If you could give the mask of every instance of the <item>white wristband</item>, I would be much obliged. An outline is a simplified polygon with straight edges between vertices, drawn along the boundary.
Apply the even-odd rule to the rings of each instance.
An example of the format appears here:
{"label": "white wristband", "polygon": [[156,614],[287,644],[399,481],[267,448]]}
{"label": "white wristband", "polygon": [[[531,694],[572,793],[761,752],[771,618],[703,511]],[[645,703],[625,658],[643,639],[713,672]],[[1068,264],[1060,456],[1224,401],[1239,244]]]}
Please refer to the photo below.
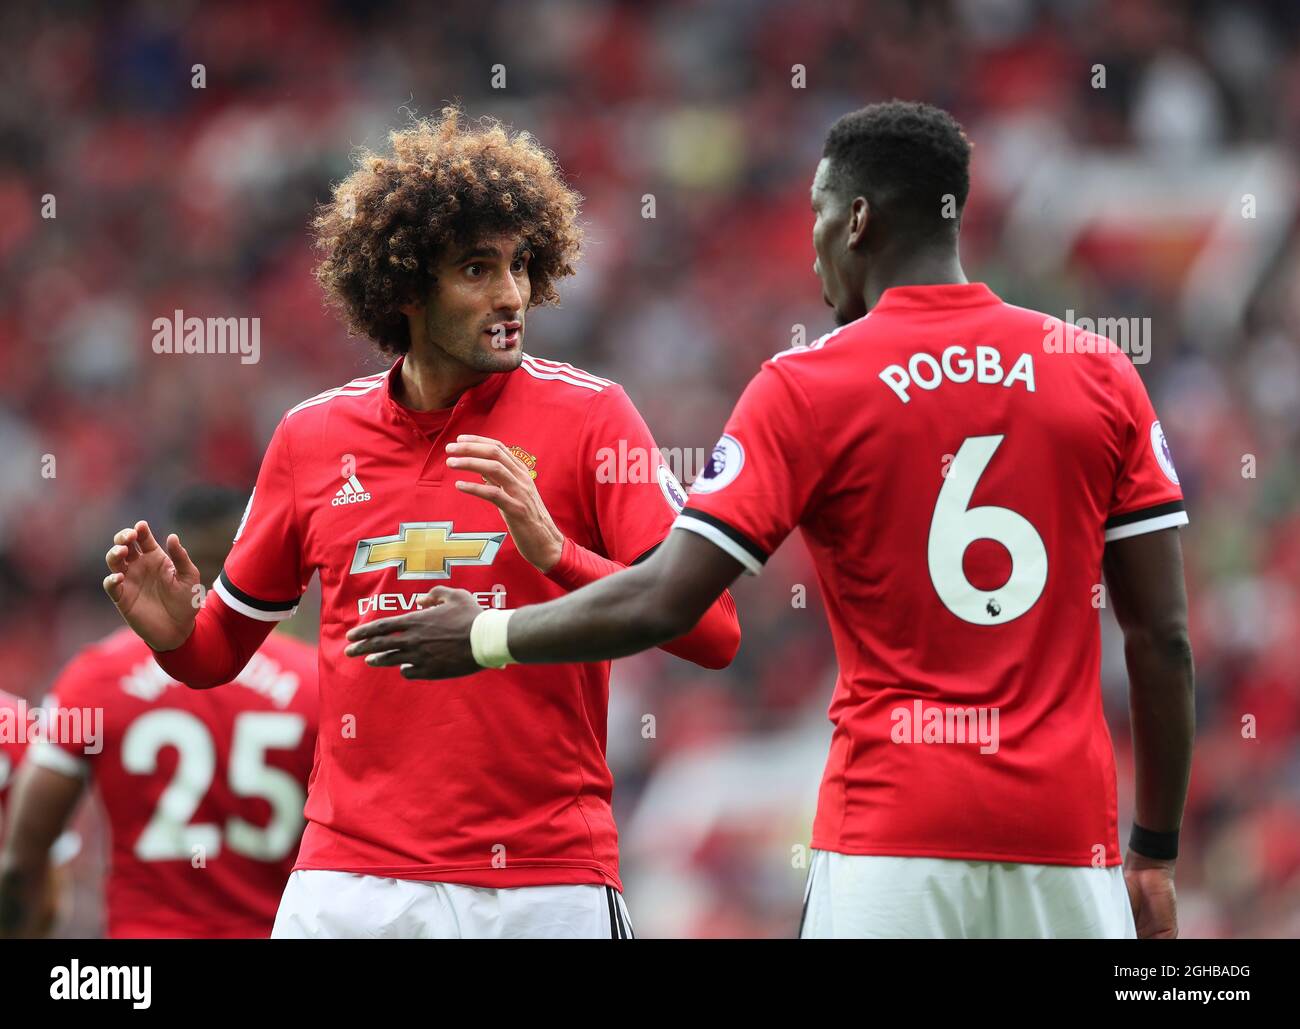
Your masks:
{"label": "white wristband", "polygon": [[498,669],[515,662],[509,651],[507,641],[508,624],[513,610],[490,609],[484,611],[477,616],[471,626],[470,639],[473,657],[480,667]]}

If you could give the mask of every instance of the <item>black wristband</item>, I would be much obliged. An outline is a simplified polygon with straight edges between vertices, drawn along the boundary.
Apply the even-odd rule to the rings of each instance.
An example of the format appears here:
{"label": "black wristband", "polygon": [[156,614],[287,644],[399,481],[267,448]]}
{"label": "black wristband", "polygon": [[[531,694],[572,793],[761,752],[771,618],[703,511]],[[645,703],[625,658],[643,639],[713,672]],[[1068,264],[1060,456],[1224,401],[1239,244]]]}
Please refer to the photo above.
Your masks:
{"label": "black wristband", "polygon": [[1129,840],[1129,850],[1156,860],[1172,860],[1177,858],[1178,854],[1179,831],[1159,832],[1146,829],[1134,823]]}

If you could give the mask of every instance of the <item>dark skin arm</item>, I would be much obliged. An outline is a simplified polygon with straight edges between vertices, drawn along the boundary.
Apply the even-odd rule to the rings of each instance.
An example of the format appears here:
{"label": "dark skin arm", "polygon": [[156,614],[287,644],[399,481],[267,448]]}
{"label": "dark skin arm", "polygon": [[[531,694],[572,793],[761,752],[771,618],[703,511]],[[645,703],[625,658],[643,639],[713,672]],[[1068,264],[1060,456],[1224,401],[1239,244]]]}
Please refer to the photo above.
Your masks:
{"label": "dark skin arm", "polygon": [[[645,561],[552,601],[518,609],[510,620],[508,642],[511,654],[520,663],[558,663],[602,661],[634,654],[680,637],[691,629],[742,571],[742,565],[715,545],[692,532],[678,529]],[[347,656],[367,656],[367,663],[376,666],[400,666],[402,676],[411,679],[453,678],[481,671],[470,651],[470,625],[482,610],[467,591],[438,586],[429,595],[433,605],[402,615],[369,622],[348,631]]]}
{"label": "dark skin arm", "polygon": [[[1163,833],[1180,829],[1190,776],[1195,725],[1193,660],[1187,628],[1187,605],[1179,530],[1167,529],[1111,542],[1105,548],[1103,568],[1116,616],[1125,638],[1125,655],[1130,681],[1130,707],[1136,771],[1136,821],[1141,827]],[[1176,938],[1177,930],[1173,860],[1156,860],[1130,850],[1125,859],[1125,873],[1139,938]]]}
{"label": "dark skin arm", "polygon": [[0,861],[0,938],[40,936],[46,930],[51,917],[54,899],[49,880],[49,851],[66,827],[85,788],[85,780],[45,768],[28,761],[19,768],[12,792]]}

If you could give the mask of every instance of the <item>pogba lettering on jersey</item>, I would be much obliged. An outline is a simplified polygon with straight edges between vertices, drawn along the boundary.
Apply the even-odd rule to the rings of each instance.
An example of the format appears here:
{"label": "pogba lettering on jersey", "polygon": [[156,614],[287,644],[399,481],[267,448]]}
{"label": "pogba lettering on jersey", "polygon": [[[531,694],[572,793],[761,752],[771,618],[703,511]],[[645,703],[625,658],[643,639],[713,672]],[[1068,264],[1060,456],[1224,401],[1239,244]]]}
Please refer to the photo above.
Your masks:
{"label": "pogba lettering on jersey", "polygon": [[1008,387],[1020,381],[1030,393],[1035,393],[1033,357],[1028,353],[1022,353],[1007,372],[1002,369],[1000,352],[992,346],[975,346],[974,357],[967,356],[967,347],[952,345],[944,349],[938,359],[924,350],[913,354],[905,367],[899,364],[890,364],[879,373],[880,380],[894,392],[902,403],[910,403],[909,388],[914,386],[924,390],[935,390],[946,380],[956,383],[975,383]]}

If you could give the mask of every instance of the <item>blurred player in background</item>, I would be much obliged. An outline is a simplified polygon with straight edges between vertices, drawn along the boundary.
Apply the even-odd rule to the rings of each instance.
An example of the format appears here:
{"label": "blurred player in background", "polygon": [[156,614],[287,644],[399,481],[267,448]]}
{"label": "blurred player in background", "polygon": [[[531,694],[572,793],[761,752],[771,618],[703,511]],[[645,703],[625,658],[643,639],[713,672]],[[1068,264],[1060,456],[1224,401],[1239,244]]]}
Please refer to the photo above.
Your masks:
{"label": "blurred player in background", "polygon": [[[346,660],[344,633],[377,612],[410,610],[431,581],[456,581],[484,606],[547,600],[642,560],[664,540],[685,497],[639,414],[619,385],[579,369],[523,354],[526,310],[557,299],[556,282],[571,273],[579,252],[578,198],[534,140],[490,122],[473,126],[452,108],[391,135],[392,157],[366,153],[315,222],[324,259],[316,275],[352,330],[373,340],[393,366],[305,400],[286,413],[272,438],[242,525],[209,604],[196,614],[186,601],[195,574],[176,535],[161,548],[144,522],[117,533],[104,586],[124,616],[176,678],[200,687],[232,676],[276,621],[292,615],[313,573],[320,573],[322,735],[303,846],[276,920],[276,937],[629,937],[605,754],[609,663],[514,671],[444,688],[409,682],[402,670]],[[739,628],[731,598],[720,591],[663,649],[710,668],[726,666],[739,646]],[[601,475],[602,456],[619,451],[644,458],[625,474]]]}
{"label": "blurred player in background", "polygon": [[[951,115],[930,106],[893,101],[848,114],[831,127],[812,187],[814,266],[840,329],[768,360],[741,397],[669,540],[645,564],[539,608],[482,612],[459,590],[434,589],[425,610],[370,623],[349,633],[349,655],[377,654],[421,677],[459,676],[487,666],[621,657],[671,637],[693,621],[742,571],[755,574],[796,525],[802,527],[822,585],[841,671],[829,712],[835,728],[819,799],[802,935],[811,937],[1170,937],[1176,935],[1173,871],[1193,749],[1193,678],[1178,526],[1187,522],[1177,476],[1153,407],[1130,359],[1106,339],[1066,328],[1057,318],[1005,304],[983,284],[967,282],[958,258],[958,225],[969,187],[970,143]],[[1098,592],[1103,571],[1126,643],[1136,760],[1136,817],[1125,874],[1118,845],[1116,771],[1100,697]]]}
{"label": "blurred player in background", "polygon": [[[76,655],[52,687],[45,709],[102,713],[98,740],[59,738],[51,731],[34,745],[12,802],[11,831],[0,864],[0,911],[7,912],[5,930],[21,926],[42,883],[41,860],[69,821],[88,784],[94,782],[110,828],[111,852],[106,888],[108,937],[267,937],[298,848],[318,726],[315,649],[283,633],[272,634],[234,680],[219,690],[187,690],[158,666],[147,646],[126,627]],[[182,493],[175,506],[175,521],[188,540],[196,571],[217,569],[228,552],[245,498],[226,488],[199,486]],[[189,604],[201,591],[188,591]]]}
{"label": "blurred player in background", "polygon": [[[0,689],[0,738],[0,853],[2,853],[6,832],[8,804],[18,770],[27,754],[31,740],[24,727],[30,724],[28,708],[22,699]],[[46,874],[46,882],[39,902],[33,905],[21,930],[27,935],[45,935],[56,917],[59,890],[58,877],[51,855],[57,843],[39,860],[52,863]],[[0,938],[8,935],[4,927],[17,918],[6,917],[3,905],[4,890],[3,886],[4,866],[0,863]]]}
{"label": "blurred player in background", "polygon": [[[6,806],[14,777],[27,752],[28,742],[25,732],[21,734],[7,729],[0,733],[0,842],[4,839]],[[26,705],[21,699],[0,689],[0,725],[17,727],[20,723],[27,723]]]}

